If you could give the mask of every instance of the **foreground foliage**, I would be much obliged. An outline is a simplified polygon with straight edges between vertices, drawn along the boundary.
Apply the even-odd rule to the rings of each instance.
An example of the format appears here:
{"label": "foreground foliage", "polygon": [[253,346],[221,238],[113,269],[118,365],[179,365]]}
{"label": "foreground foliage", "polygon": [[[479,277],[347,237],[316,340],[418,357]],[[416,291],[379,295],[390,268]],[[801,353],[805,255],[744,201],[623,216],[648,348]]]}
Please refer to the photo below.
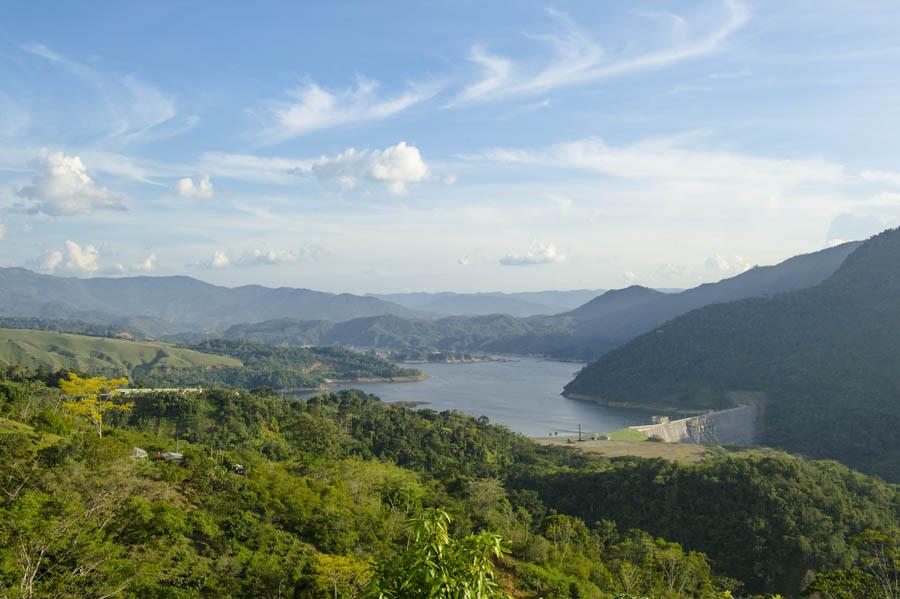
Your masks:
{"label": "foreground foliage", "polygon": [[[783,454],[725,454],[691,467],[653,460],[606,460],[586,457],[561,447],[541,447],[488,421],[450,412],[416,411],[388,405],[356,392],[323,395],[304,402],[227,389],[186,396],[161,394],[136,398],[133,409],[108,413],[103,437],[65,408],[58,377],[8,367],[0,375],[0,555],[0,596],[157,597],[235,596],[328,597],[508,596],[533,598],[694,597],[714,599],[765,592],[798,592],[803,574],[794,565],[822,571],[816,583],[835,589],[872,588],[879,594],[897,575],[896,563],[880,558],[897,533],[898,489],[831,463],[811,463]],[[181,462],[132,457],[132,447],[141,447],[151,456],[170,450],[183,454]],[[856,542],[863,534],[879,543]]]}

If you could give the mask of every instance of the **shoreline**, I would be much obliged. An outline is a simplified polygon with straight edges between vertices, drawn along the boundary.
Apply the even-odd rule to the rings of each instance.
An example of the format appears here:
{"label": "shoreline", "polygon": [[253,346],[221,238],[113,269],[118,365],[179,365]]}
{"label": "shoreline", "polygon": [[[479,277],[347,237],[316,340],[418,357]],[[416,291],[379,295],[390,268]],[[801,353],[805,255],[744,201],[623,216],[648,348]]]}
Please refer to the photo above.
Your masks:
{"label": "shoreline", "polygon": [[637,404],[629,402],[623,402],[610,400],[606,400],[600,397],[568,392],[563,391],[560,395],[572,400],[589,402],[606,407],[614,408],[618,408],[666,415],[671,414],[683,415],[688,417],[702,415],[712,412],[714,410],[694,410],[674,407],[657,404]]}

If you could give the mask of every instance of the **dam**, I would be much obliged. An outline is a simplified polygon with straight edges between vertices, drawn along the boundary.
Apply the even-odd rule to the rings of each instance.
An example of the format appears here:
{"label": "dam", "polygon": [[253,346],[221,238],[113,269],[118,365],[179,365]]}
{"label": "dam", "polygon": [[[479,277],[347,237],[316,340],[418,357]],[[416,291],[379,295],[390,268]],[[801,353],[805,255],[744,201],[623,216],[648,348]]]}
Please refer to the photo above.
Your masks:
{"label": "dam", "polygon": [[756,402],[751,402],[727,409],[670,421],[629,427],[645,434],[649,437],[656,437],[668,443],[689,443],[705,445],[751,445],[756,443],[759,431],[761,406]]}

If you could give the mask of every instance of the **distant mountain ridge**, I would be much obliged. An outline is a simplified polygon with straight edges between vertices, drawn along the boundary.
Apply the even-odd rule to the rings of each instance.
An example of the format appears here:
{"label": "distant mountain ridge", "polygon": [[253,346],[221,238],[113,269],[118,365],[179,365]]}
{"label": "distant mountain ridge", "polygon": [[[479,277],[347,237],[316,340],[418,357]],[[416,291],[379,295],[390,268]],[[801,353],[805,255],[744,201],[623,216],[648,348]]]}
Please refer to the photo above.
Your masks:
{"label": "distant mountain ridge", "polygon": [[575,308],[604,293],[605,290],[596,290],[583,289],[560,291],[554,290],[531,292],[514,292],[510,293],[496,292],[465,293],[447,292],[428,293],[424,292],[383,294],[372,294],[374,297],[399,304],[410,309],[424,311],[446,316],[473,316],[499,314],[506,314],[517,317],[558,314]]}
{"label": "distant mountain ridge", "polygon": [[221,330],[237,323],[262,321],[275,318],[292,317],[306,319],[325,319],[339,322],[355,318],[388,314],[414,318],[418,312],[374,297],[348,294],[336,294],[287,287],[275,288],[251,285],[232,288],[213,285],[187,276],[103,278],[82,279],[38,274],[22,268],[0,268],[0,315],[60,318],[76,318],[90,322],[106,322],[123,319],[140,322],[146,327],[157,329],[157,334],[185,331]]}
{"label": "distant mountain ridge", "polygon": [[849,243],[840,246],[792,258],[774,266],[758,267],[735,277],[678,293],[666,293],[640,286],[608,291],[577,308],[558,315],[517,318],[503,314],[460,316],[431,319],[409,319],[393,315],[365,317],[338,323],[289,319],[235,325],[225,332],[226,339],[247,339],[277,344],[334,344],[385,349],[430,348],[446,351],[474,351],[519,354],[539,354],[561,359],[590,360],[681,314],[706,305],[751,297],[764,297],[817,284],[830,275],[859,244]]}
{"label": "distant mountain ridge", "polygon": [[819,285],[780,294],[706,306],[683,315],[605,355],[585,369],[565,388],[567,393],[608,401],[689,408],[720,408],[727,405],[726,392],[734,390],[763,392],[768,398],[764,411],[762,441],[813,456],[835,458],[895,480],[900,480],[900,240],[900,229],[887,231],[855,247],[836,271]]}

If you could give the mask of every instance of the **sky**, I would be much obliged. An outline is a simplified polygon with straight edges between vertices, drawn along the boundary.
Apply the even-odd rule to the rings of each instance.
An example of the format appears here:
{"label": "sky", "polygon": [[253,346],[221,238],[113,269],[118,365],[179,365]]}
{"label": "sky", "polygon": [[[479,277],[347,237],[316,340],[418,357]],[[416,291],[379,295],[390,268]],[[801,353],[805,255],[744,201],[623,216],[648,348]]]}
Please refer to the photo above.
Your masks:
{"label": "sky", "polygon": [[190,275],[213,283],[303,287],[335,292],[500,291],[623,287],[632,284],[670,288],[694,286],[900,225],[900,7],[895,0],[805,1],[706,0],[695,2],[492,2],[460,0],[423,2],[60,2],[7,0],[0,26],[0,264],[65,276]]}

